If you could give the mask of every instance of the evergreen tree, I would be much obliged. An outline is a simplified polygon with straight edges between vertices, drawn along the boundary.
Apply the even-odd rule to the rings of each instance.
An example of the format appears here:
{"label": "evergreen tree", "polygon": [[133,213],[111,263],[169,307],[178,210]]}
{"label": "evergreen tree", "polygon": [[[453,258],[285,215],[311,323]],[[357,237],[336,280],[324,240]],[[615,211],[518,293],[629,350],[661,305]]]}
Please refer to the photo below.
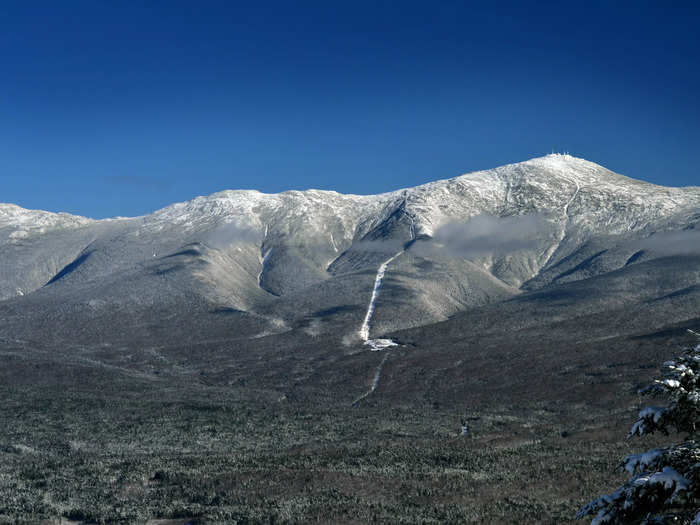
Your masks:
{"label": "evergreen tree", "polygon": [[[638,418],[630,430],[629,437],[641,436],[658,432],[668,436],[670,429],[685,436],[685,441],[665,448],[652,449],[646,452],[627,456],[621,465],[630,475],[629,480],[612,494],[602,496],[584,506],[576,517],[594,516],[591,525],[614,524],[667,524],[700,525],[700,442],[696,441],[700,430],[700,343],[685,350],[677,359],[664,363],[664,377],[639,392],[646,395],[666,396],[668,404],[664,406],[647,406],[640,411]],[[700,334],[690,332],[700,340]]]}

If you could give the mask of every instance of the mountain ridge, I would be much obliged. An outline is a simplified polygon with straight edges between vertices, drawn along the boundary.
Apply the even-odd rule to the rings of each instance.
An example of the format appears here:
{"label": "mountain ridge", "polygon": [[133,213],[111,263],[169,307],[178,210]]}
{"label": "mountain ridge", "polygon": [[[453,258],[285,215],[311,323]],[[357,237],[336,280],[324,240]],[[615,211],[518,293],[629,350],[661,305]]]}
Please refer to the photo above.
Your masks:
{"label": "mountain ridge", "polygon": [[[140,219],[174,207],[178,207],[191,203],[219,199],[243,194],[262,198],[289,195],[323,195],[331,197],[345,197],[355,200],[370,200],[378,198],[398,197],[413,190],[429,189],[436,186],[454,181],[466,181],[523,166],[537,166],[545,168],[556,166],[567,168],[577,165],[581,167],[601,169],[608,175],[628,183],[661,189],[672,190],[696,190],[700,193],[700,186],[687,186],[673,187],[660,185],[619,174],[591,161],[566,154],[553,153],[519,162],[507,164],[494,168],[469,172],[452,177],[427,182],[416,186],[400,188],[396,190],[374,194],[347,194],[338,192],[334,190],[324,190],[312,188],[304,190],[286,190],[275,193],[265,193],[255,189],[225,189],[206,195],[201,195],[188,200],[170,204],[143,215],[133,216],[117,216],[100,219],[64,212],[58,212],[36,209],[28,209],[12,203],[0,203],[0,220],[16,217],[21,217],[30,213],[37,213],[96,222],[135,219]],[[568,170],[568,175],[580,175],[582,171]]]}
{"label": "mountain ridge", "polygon": [[[499,302],[519,294],[594,277],[669,255],[681,257],[700,220],[700,187],[668,188],[630,179],[584,159],[556,154],[376,195],[347,195],[325,190],[289,191],[271,195],[252,190],[229,190],[173,204],[145,216],[98,220],[0,205],[0,246],[4,246],[0,271],[0,300],[37,295],[37,301],[75,301],[79,304],[152,304],[189,301],[195,296],[217,308],[246,312],[263,320],[269,333],[313,325],[313,333],[339,331],[356,338],[379,269],[386,263],[381,293],[377,294],[371,336],[445,320],[461,311]],[[692,276],[680,279],[687,288]],[[672,285],[663,293],[674,293]]]}

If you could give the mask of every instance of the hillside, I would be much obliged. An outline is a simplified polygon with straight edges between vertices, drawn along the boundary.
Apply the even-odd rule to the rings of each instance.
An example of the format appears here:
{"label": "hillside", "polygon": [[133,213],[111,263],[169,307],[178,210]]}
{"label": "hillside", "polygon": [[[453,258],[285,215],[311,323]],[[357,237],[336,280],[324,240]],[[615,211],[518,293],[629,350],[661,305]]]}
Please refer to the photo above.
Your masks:
{"label": "hillside", "polygon": [[[313,190],[266,195],[255,191],[226,191],[176,204],[142,217],[98,220],[0,205],[0,380],[6,423],[0,433],[0,522],[57,518],[132,523],[164,518],[207,523],[309,522],[367,523],[484,522],[568,523],[579,505],[607,489],[608,473],[631,445],[623,439],[637,400],[635,390],[685,341],[685,328],[700,330],[700,188],[664,188],[621,176],[591,162],[564,155],[553,155],[380,195],[363,196]],[[470,434],[460,437],[460,419],[469,417]]]}

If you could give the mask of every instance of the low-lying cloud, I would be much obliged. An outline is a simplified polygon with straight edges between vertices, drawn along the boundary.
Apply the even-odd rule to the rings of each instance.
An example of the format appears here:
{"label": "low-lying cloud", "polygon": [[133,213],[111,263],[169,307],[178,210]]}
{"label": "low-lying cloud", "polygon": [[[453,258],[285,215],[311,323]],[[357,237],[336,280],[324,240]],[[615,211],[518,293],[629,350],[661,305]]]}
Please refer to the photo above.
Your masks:
{"label": "low-lying cloud", "polygon": [[539,239],[546,226],[543,218],[537,214],[519,216],[499,217],[488,215],[482,215],[476,216],[466,222],[452,222],[443,225],[434,232],[432,246],[417,245],[416,249],[439,250],[450,256],[462,258],[473,258],[490,255],[498,256],[521,250],[536,248]]}
{"label": "low-lying cloud", "polygon": [[634,249],[649,251],[661,255],[677,255],[700,254],[700,231],[692,229],[688,230],[656,233],[645,239],[633,242]]}

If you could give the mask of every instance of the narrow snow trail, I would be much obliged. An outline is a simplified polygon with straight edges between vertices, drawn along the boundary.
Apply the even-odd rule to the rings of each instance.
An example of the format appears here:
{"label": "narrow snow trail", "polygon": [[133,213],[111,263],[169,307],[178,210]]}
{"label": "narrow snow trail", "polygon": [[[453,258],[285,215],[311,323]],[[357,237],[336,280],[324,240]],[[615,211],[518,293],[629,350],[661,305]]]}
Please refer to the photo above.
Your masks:
{"label": "narrow snow trail", "polygon": [[[379,267],[377,272],[371,297],[365,317],[359,332],[359,334],[365,345],[369,346],[372,351],[378,351],[393,346],[399,346],[392,339],[369,339],[370,326],[370,322],[374,312],[384,276],[390,263],[405,252],[406,247],[382,263]],[[412,215],[404,211],[411,221],[410,228],[410,236],[412,241],[416,239],[415,232],[415,220]]]}
{"label": "narrow snow trail", "polygon": [[[379,267],[376,275],[372,293],[366,314],[360,329],[359,334],[365,345],[369,346],[371,351],[378,351],[399,345],[395,341],[386,338],[374,339],[369,339],[370,329],[370,324],[385,274],[390,263],[405,252],[407,244],[404,248],[382,263]],[[383,367],[390,354],[386,353],[376,369],[374,377],[370,387],[368,391],[353,402],[353,406],[373,393],[376,389],[380,380]],[[416,239],[415,232],[415,221],[413,216],[407,213],[411,222],[410,227],[410,236],[412,241]]]}
{"label": "narrow snow trail", "polygon": [[[374,312],[384,276],[388,266],[391,262],[399,256],[404,253],[404,249],[400,251],[382,263],[379,267],[376,276],[374,286],[371,297],[365,317],[359,332],[361,339],[367,344],[371,346],[370,341],[389,341],[387,340],[370,340],[369,338],[370,322]],[[373,350],[377,350],[380,348],[373,348]],[[392,346],[396,344],[394,344],[386,346]]]}
{"label": "narrow snow trail", "polygon": [[567,222],[569,217],[568,212],[569,207],[575,199],[577,196],[581,188],[579,183],[575,180],[572,180],[576,186],[576,189],[573,195],[566,204],[563,211],[564,216],[567,218]]}
{"label": "narrow snow trail", "polygon": [[272,247],[264,254],[264,245],[267,238],[268,232],[268,225],[265,225],[265,228],[261,242],[259,258],[260,263],[261,267],[257,279],[259,288],[262,288],[262,280],[263,274],[265,270],[265,264],[272,252]]}
{"label": "narrow snow trail", "polygon": [[386,353],[375,371],[375,374],[369,390],[359,397],[353,402],[353,406],[357,405],[361,401],[366,398],[373,393],[376,389],[379,383],[381,376],[382,369],[390,354]]}
{"label": "narrow snow trail", "polygon": [[258,275],[258,285],[261,289],[262,287],[262,282],[263,274],[265,269],[265,265],[270,256],[272,252],[272,248],[263,256],[261,256],[260,261],[261,267],[260,271]]}

